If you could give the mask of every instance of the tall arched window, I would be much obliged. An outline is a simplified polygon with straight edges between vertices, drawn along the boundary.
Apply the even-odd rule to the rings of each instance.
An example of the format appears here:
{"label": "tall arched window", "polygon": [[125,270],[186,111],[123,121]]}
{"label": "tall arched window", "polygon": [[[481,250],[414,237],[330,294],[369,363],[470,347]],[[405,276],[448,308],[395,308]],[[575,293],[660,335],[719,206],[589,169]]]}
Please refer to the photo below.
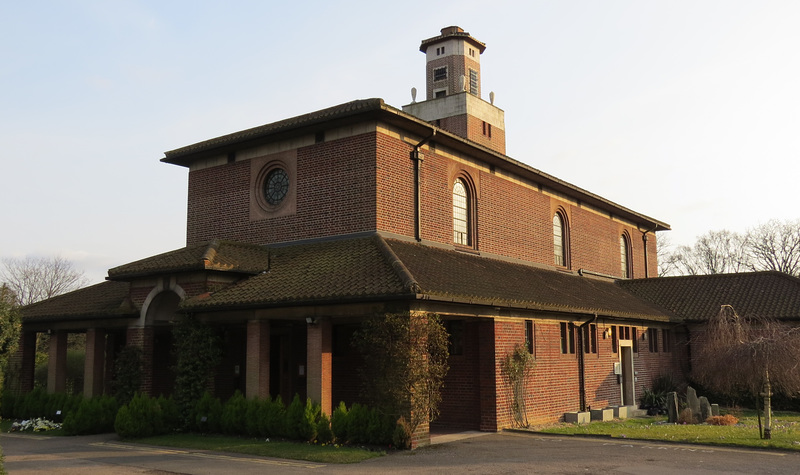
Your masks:
{"label": "tall arched window", "polygon": [[458,244],[467,245],[471,245],[469,214],[469,198],[467,188],[462,179],[456,179],[453,189],[453,222],[454,242]]}
{"label": "tall arched window", "polygon": [[620,253],[621,275],[624,278],[631,278],[632,274],[630,264],[631,261],[630,256],[630,243],[627,235],[623,233],[620,237]]}
{"label": "tall arched window", "polygon": [[564,267],[568,267],[568,231],[566,225],[566,221],[563,215],[559,212],[556,212],[553,218],[553,231],[554,249],[555,265]]}

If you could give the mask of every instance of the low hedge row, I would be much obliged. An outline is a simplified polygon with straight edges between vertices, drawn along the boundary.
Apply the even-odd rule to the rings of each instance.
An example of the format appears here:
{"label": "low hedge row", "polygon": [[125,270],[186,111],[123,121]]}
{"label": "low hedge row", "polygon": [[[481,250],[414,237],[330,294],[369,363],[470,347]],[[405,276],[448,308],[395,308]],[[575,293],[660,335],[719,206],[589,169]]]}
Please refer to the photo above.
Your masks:
{"label": "low hedge row", "polygon": [[[355,404],[348,410],[343,402],[338,406],[330,419],[321,410],[320,406],[307,399],[304,403],[297,394],[287,407],[280,397],[246,399],[238,390],[229,400],[223,403],[206,392],[194,407],[190,430],[202,433],[219,433],[231,435],[265,438],[273,437],[321,443],[341,443],[408,446],[409,439],[405,425],[398,424],[393,416],[385,415],[374,409]],[[177,407],[171,399],[155,398],[137,394],[130,403],[120,408],[114,426],[117,433],[124,438],[135,438],[171,432],[180,430],[180,417]]]}
{"label": "low hedge row", "polygon": [[122,438],[137,438],[186,430],[203,433],[213,433],[264,438],[272,437],[321,443],[342,443],[393,446],[401,448],[408,447],[410,439],[405,425],[394,417],[355,403],[349,409],[341,402],[330,417],[322,412],[320,406],[309,399],[303,401],[296,395],[289,405],[285,405],[280,397],[247,399],[238,391],[224,403],[207,392],[194,406],[188,425],[172,398],[155,398],[137,393],[130,402],[120,407],[114,397],[104,396],[86,399],[79,395],[51,394],[40,388],[19,397],[6,391],[2,395],[2,417],[12,419],[44,418],[63,423],[63,430],[70,435],[83,435],[116,431]]}

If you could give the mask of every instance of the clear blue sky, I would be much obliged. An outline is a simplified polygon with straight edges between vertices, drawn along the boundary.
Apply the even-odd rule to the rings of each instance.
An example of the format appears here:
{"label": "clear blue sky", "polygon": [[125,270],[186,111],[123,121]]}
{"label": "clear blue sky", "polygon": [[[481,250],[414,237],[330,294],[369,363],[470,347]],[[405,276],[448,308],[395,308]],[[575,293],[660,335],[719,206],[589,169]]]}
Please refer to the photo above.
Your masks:
{"label": "clear blue sky", "polygon": [[482,60],[483,94],[495,91],[495,104],[506,111],[507,153],[512,157],[635,210],[671,224],[674,244],[691,244],[696,236],[717,228],[741,231],[772,218],[799,219],[797,189],[800,161],[800,2],[796,1],[487,1],[212,2],[98,1],[3,2],[0,8],[0,141],[2,156],[0,258],[58,254],[73,260],[94,281],[102,280],[107,268],[185,245],[186,169],[160,163],[163,152],[220,135],[361,98],[380,97],[397,108],[410,102],[410,87],[424,91],[424,55],[418,51],[420,40],[436,35],[443,26],[458,25],[488,45]]}

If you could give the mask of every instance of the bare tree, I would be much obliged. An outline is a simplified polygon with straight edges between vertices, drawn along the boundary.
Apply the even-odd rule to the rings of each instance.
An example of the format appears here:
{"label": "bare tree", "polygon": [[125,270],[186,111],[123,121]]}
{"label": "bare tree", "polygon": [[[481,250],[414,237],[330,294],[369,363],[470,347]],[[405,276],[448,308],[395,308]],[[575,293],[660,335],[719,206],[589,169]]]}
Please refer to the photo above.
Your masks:
{"label": "bare tree", "polygon": [[699,237],[693,247],[685,246],[680,246],[665,257],[665,262],[676,274],[687,275],[734,273],[749,268],[749,261],[746,246],[746,238],[739,234],[726,230],[712,231]]}
{"label": "bare tree", "polygon": [[675,261],[672,241],[670,236],[662,233],[657,236],[657,250],[658,272],[659,277],[662,277],[677,274],[677,266]]}
{"label": "bare tree", "polygon": [[754,270],[773,270],[800,277],[800,220],[782,222],[777,220],[772,220],[747,231],[747,249],[750,259],[750,267]]}
{"label": "bare tree", "polygon": [[74,290],[86,285],[87,281],[83,271],[77,270],[72,262],[64,258],[57,256],[55,257],[27,257],[23,259],[7,258],[0,261],[0,283],[4,284],[16,295],[18,303],[23,306]]}
{"label": "bare tree", "polygon": [[771,398],[773,388],[783,394],[796,394],[800,389],[800,366],[796,362],[796,357],[800,352],[800,328],[787,325],[774,319],[761,317],[741,318],[730,305],[723,305],[717,315],[709,319],[703,331],[693,338],[693,348],[696,348],[692,374],[695,379],[712,389],[728,394],[744,390],[763,400],[765,419],[763,438],[771,438]]}

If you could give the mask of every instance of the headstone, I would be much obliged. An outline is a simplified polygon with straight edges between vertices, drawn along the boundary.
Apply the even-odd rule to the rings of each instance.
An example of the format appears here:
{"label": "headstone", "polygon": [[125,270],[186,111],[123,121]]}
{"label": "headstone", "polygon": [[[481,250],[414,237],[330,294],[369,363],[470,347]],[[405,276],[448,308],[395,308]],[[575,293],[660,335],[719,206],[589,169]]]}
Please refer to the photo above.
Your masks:
{"label": "headstone", "polygon": [[610,406],[613,411],[613,417],[619,419],[626,419],[629,417],[628,406]]}
{"label": "headstone", "polygon": [[695,390],[691,387],[687,387],[687,406],[692,412],[693,417],[695,421],[698,421],[701,415],[700,403]]}
{"label": "headstone", "polygon": [[711,408],[712,416],[720,416],[719,405],[720,404],[711,404]]}
{"label": "headstone", "polygon": [[678,401],[678,397],[676,392],[668,392],[666,400],[668,416],[668,423],[677,423],[678,421],[679,410]]}
{"label": "headstone", "polygon": [[568,423],[589,423],[591,419],[591,415],[590,412],[584,412],[575,411],[571,412],[564,413],[564,421]]}
{"label": "headstone", "polygon": [[700,407],[700,422],[705,422],[712,414],[712,409],[710,404],[708,400],[705,396],[699,397]]}
{"label": "headstone", "polygon": [[613,419],[614,415],[614,410],[611,408],[607,408],[605,409],[591,409],[590,414],[591,412],[591,420],[596,421],[609,421]]}

